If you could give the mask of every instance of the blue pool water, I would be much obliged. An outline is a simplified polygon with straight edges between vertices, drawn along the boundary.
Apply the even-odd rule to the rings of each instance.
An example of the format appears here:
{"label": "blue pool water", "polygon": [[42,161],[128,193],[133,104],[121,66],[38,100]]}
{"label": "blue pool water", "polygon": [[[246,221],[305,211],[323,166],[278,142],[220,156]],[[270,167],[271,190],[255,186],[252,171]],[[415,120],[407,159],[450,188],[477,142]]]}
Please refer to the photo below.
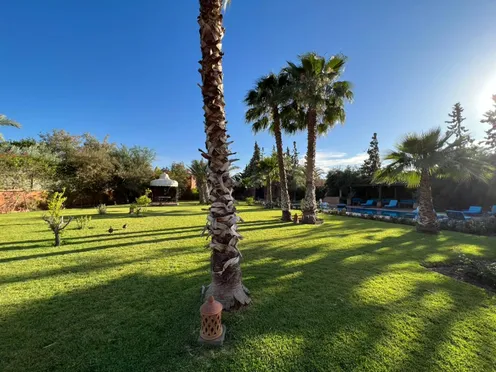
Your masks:
{"label": "blue pool water", "polygon": [[[373,215],[378,215],[394,217],[413,218],[416,216],[413,212],[399,211],[381,210],[364,208],[355,206],[346,206],[347,211],[357,213]],[[343,208],[345,208],[337,206],[339,210]]]}

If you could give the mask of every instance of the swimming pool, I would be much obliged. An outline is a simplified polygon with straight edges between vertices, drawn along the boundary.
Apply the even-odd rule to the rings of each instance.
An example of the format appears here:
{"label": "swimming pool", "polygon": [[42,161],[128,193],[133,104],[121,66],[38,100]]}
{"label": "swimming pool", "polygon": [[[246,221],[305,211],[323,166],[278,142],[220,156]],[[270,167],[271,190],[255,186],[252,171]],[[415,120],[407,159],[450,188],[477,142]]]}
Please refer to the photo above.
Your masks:
{"label": "swimming pool", "polygon": [[[364,208],[356,206],[346,206],[347,211],[356,213],[372,215],[379,215],[393,217],[411,218],[415,218],[416,214],[412,212],[406,211],[387,210],[381,209],[374,209]],[[345,208],[344,206],[340,207],[338,205],[338,210]]]}

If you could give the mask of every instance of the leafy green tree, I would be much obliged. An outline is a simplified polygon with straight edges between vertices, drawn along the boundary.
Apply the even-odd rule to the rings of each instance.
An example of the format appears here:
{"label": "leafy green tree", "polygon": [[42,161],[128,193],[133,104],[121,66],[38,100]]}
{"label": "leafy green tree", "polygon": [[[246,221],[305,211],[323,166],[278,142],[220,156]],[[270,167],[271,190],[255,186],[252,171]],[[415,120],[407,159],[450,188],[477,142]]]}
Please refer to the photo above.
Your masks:
{"label": "leafy green tree", "polygon": [[491,152],[496,153],[496,94],[492,96],[494,110],[489,110],[484,114],[484,118],[481,121],[481,123],[485,123],[490,125],[490,128],[486,131],[486,135],[483,142],[482,142]]}
{"label": "leafy green tree", "polygon": [[221,302],[226,310],[243,306],[250,303],[247,289],[243,286],[240,263],[241,255],[237,247],[240,236],[237,232],[237,217],[232,194],[234,183],[228,170],[232,162],[229,157],[231,153],[228,146],[223,85],[222,52],[222,41],[224,33],[222,9],[227,3],[220,0],[200,0],[200,13],[198,19],[200,28],[201,66],[200,71],[202,82],[201,88],[203,99],[207,152],[202,155],[207,159],[209,168],[209,185],[211,206],[206,227],[212,238],[210,245],[212,249],[211,261],[212,281],[205,295],[212,295]]}
{"label": "leafy green tree", "polygon": [[337,168],[329,170],[326,177],[326,190],[328,195],[339,195],[339,197],[345,197],[351,201],[351,198],[355,195],[355,191],[352,186],[365,182],[365,177],[360,169],[354,168],[349,166],[343,169]]}
{"label": "leafy green tree", "polygon": [[40,189],[49,189],[55,182],[56,169],[59,159],[54,155],[42,144],[34,142],[21,140],[21,141],[4,142],[0,144],[0,175],[0,188],[29,190]]}
{"label": "leafy green tree", "polygon": [[280,75],[270,74],[256,81],[256,87],[249,91],[245,98],[245,103],[248,107],[246,114],[246,121],[252,124],[252,128],[255,133],[263,131],[269,131],[275,138],[276,146],[272,151],[276,153],[279,171],[279,176],[281,192],[282,221],[291,222],[290,200],[288,190],[282,139],[282,130],[290,131],[289,127],[285,125],[282,111],[287,101],[287,95],[288,79],[286,75]]}
{"label": "leafy green tree", "polygon": [[151,180],[158,177],[153,177],[155,176],[152,164],[155,158],[155,152],[149,148],[137,146],[129,147],[123,145],[112,150],[110,154],[115,168],[111,186],[116,200],[128,203],[143,193],[145,189],[149,186]]}
{"label": "leafy green tree", "polygon": [[353,100],[353,95],[350,82],[338,80],[344,70],[346,59],[343,55],[333,56],[327,59],[314,53],[309,53],[300,57],[299,65],[289,62],[284,72],[290,78],[290,91],[294,101],[294,105],[299,112],[297,124],[299,129],[306,129],[308,134],[306,182],[306,191],[303,206],[303,223],[315,224],[317,220],[316,215],[315,171],[316,149],[317,137],[326,133],[338,122],[343,123],[346,116],[344,108],[345,102]]}
{"label": "leafy green tree", "polygon": [[178,198],[185,194],[188,189],[190,185],[190,180],[191,176],[189,170],[183,162],[172,162],[171,166],[166,171],[171,179],[178,181],[178,188],[177,190],[178,194]]}
{"label": "leafy green tree", "polygon": [[188,168],[192,175],[195,177],[198,188],[199,194],[199,198],[200,204],[209,204],[208,185],[208,167],[207,162],[202,160],[198,161],[199,160],[193,160]]}
{"label": "leafy green tree", "polygon": [[106,138],[102,142],[87,133],[82,136],[83,143],[73,155],[71,162],[75,169],[73,176],[66,180],[65,186],[72,192],[72,197],[75,202],[90,203],[101,202],[103,198],[111,197],[114,189],[112,182],[115,171],[115,166],[111,154],[115,149],[115,145],[108,142]]}
{"label": "leafy green tree", "polygon": [[409,187],[418,187],[418,199],[419,211],[417,221],[417,230],[421,232],[437,233],[439,229],[436,215],[433,204],[431,185],[433,177],[446,178],[452,178],[460,182],[469,180],[473,178],[488,181],[492,176],[493,168],[485,160],[476,148],[463,147],[463,138],[457,139],[449,144],[450,134],[443,135],[440,128],[435,128],[425,133],[417,134],[409,134],[397,145],[395,150],[388,153],[385,159],[390,162],[386,167],[378,171],[375,176],[375,182],[390,184],[396,182],[403,182]]}
{"label": "leafy green tree", "polygon": [[449,124],[447,128],[447,135],[454,135],[456,140],[463,139],[463,144],[468,144],[474,141],[471,137],[468,129],[461,123],[467,119],[461,115],[464,110],[459,102],[453,106],[452,112],[448,114],[450,120],[444,122]]}
{"label": "leafy green tree", "polygon": [[364,162],[361,168],[361,172],[366,178],[372,179],[375,173],[380,169],[381,165],[377,133],[374,133],[368,149],[367,151],[368,157]]}
{"label": "leafy green tree", "polygon": [[[8,126],[18,128],[22,127],[21,126],[19,123],[13,120],[8,118],[6,115],[0,114],[0,126]],[[0,132],[0,142],[4,140],[4,138],[2,134]]]}
{"label": "leafy green tree", "polygon": [[40,142],[54,155],[60,159],[56,171],[56,176],[58,180],[58,187],[65,187],[67,191],[68,203],[83,205],[93,205],[105,202],[109,199],[115,198],[119,201],[128,202],[141,194],[148,185],[153,176],[152,166],[151,164],[155,156],[153,151],[144,147],[134,147],[118,146],[109,142],[106,137],[102,142],[90,134],[78,135],[73,135],[62,130],[40,135]]}
{"label": "leafy green tree", "polygon": [[8,145],[9,143],[12,147],[13,146],[24,149],[25,148],[29,148],[37,145],[39,143],[33,138],[24,138],[26,139],[12,140],[8,141]]}

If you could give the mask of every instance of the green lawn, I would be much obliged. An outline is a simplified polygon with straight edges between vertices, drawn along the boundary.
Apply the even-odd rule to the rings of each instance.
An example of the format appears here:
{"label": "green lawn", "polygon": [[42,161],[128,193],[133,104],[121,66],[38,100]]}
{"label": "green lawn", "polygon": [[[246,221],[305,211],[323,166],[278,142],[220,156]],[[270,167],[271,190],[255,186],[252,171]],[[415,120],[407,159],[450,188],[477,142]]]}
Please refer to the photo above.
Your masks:
{"label": "green lawn", "polygon": [[[175,207],[152,208],[146,218],[128,218],[126,207],[111,207],[107,216],[96,216],[94,209],[66,211],[71,215],[93,214],[92,230],[79,231],[74,223],[67,228],[60,248],[52,248],[52,235],[38,213],[0,215],[0,371],[319,371],[359,370],[368,371],[496,371],[496,297],[481,289],[425,269],[420,263],[445,261],[456,257],[460,251],[467,255],[494,258],[496,254],[496,239],[445,232],[438,236],[419,235],[410,227],[336,216],[325,216],[325,224],[317,226],[283,224],[278,221],[279,211],[266,211],[253,207],[239,207],[245,222],[240,229],[245,238],[240,244],[245,260],[242,265],[245,283],[252,292],[253,304],[243,312],[223,314],[228,331],[224,349],[212,349],[198,346],[200,286],[209,282],[208,253],[205,239],[200,237],[206,214],[199,206],[188,204]],[[117,230],[111,235],[106,232],[110,225]],[[120,228],[128,222],[126,231]]]}

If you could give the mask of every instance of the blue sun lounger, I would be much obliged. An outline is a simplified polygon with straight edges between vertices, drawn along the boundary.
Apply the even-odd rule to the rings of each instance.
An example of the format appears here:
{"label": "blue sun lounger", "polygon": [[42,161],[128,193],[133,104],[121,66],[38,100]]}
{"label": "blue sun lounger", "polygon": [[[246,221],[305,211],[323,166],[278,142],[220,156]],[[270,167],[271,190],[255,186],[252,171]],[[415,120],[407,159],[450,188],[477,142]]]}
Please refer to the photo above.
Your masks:
{"label": "blue sun lounger", "polygon": [[478,206],[470,206],[468,210],[463,211],[464,214],[469,215],[482,215],[482,207]]}
{"label": "blue sun lounger", "polygon": [[366,207],[371,207],[375,205],[375,204],[374,200],[370,199],[369,201],[368,199],[366,203],[362,203],[361,206]]}
{"label": "blue sun lounger", "polygon": [[494,216],[496,216],[496,205],[493,205],[491,211],[490,210],[489,215]]}
{"label": "blue sun lounger", "polygon": [[398,206],[398,200],[390,200],[388,205],[385,205],[384,208],[397,208]]}

